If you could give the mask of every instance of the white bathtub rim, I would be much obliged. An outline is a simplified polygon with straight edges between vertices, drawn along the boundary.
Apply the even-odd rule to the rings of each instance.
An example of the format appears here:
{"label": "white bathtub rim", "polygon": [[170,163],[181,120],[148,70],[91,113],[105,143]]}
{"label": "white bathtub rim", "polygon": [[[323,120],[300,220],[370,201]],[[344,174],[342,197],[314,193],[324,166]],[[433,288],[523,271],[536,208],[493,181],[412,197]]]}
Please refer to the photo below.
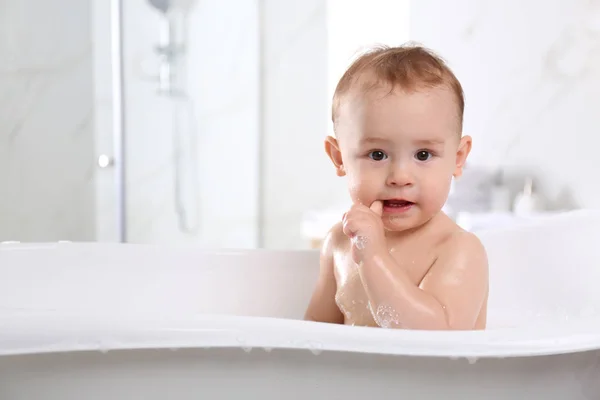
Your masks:
{"label": "white bathtub rim", "polygon": [[154,349],[214,348],[267,349],[286,349],[309,350],[315,353],[326,351],[428,357],[461,358],[501,358],[543,356],[600,350],[600,317],[586,318],[566,323],[539,323],[527,328],[507,328],[482,331],[460,332],[418,331],[357,327],[273,318],[218,315],[203,315],[183,318],[171,317],[167,319],[118,317],[92,317],[47,315],[35,317],[6,318],[0,317],[0,356],[83,351],[108,351]]}

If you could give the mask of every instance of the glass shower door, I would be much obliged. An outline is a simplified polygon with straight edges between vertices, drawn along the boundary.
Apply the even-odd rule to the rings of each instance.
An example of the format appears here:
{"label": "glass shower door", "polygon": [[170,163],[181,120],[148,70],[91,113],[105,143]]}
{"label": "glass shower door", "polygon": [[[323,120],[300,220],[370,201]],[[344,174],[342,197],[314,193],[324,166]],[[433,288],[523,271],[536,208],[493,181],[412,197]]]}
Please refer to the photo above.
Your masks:
{"label": "glass shower door", "polygon": [[[259,175],[258,32],[255,2],[235,1],[236,13],[230,13],[231,2],[157,1],[138,0],[122,2],[122,97],[115,82],[115,52],[110,58],[114,68],[97,67],[99,92],[111,86],[112,114],[100,112],[98,125],[112,125],[111,146],[105,145],[107,170],[112,170],[113,187],[119,188],[119,160],[115,158],[115,141],[122,141],[123,182],[124,204],[122,218],[126,233],[125,241],[139,243],[184,243],[213,248],[249,248],[257,246]],[[96,38],[101,43],[107,35],[106,28],[115,25],[115,14],[111,15],[109,2],[95,0]],[[98,203],[119,203],[119,193],[98,191]],[[113,118],[120,113],[114,102],[122,100],[122,136],[118,133],[119,124]],[[98,221],[109,230],[120,221],[117,210],[112,221]],[[97,60],[107,60],[99,54]],[[108,79],[113,86],[104,85]]]}

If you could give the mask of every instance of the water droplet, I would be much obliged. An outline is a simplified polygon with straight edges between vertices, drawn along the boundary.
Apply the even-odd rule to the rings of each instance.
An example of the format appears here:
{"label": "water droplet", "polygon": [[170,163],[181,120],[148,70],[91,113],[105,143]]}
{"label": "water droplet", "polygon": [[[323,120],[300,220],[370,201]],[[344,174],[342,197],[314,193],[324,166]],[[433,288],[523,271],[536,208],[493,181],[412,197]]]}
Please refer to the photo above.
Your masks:
{"label": "water droplet", "polygon": [[109,350],[107,346],[102,342],[98,342],[98,351],[104,354],[106,354]]}
{"label": "water droplet", "polygon": [[322,344],[319,342],[312,341],[308,341],[306,344],[306,346],[314,355],[318,355],[321,354],[322,350]]}
{"label": "water droplet", "polygon": [[246,345],[246,340],[242,338],[237,338],[237,341],[242,349],[245,351],[243,352],[249,353],[252,349],[252,347]]}
{"label": "water droplet", "polygon": [[391,215],[388,219],[390,223],[394,223],[398,221],[399,220],[398,216]]}

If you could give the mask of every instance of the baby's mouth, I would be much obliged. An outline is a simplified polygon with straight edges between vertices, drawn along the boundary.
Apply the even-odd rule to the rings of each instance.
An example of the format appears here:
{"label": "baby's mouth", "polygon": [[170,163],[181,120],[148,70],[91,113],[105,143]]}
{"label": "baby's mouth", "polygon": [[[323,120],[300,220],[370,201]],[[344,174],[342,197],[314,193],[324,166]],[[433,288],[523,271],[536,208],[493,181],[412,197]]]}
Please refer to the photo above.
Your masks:
{"label": "baby's mouth", "polygon": [[392,199],[393,200],[384,200],[383,205],[385,206],[383,207],[398,208],[402,208],[410,206],[414,204],[414,203],[409,201],[400,199],[396,200]]}

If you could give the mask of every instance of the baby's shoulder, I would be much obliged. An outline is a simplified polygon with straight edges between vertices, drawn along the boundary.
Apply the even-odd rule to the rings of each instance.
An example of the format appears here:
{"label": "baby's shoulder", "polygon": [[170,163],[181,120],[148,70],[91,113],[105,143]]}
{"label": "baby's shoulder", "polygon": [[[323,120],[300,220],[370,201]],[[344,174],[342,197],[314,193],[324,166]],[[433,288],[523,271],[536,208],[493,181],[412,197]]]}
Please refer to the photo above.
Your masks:
{"label": "baby's shoulder", "polygon": [[483,244],[476,234],[461,229],[457,229],[447,233],[441,243],[440,246],[439,257],[447,261],[459,262],[461,264],[475,264],[487,269],[487,254]]}
{"label": "baby's shoulder", "polygon": [[332,252],[332,253],[343,249],[348,246],[348,240],[347,236],[343,233],[343,226],[342,222],[336,222],[329,230],[325,238],[323,248],[324,251]]}

